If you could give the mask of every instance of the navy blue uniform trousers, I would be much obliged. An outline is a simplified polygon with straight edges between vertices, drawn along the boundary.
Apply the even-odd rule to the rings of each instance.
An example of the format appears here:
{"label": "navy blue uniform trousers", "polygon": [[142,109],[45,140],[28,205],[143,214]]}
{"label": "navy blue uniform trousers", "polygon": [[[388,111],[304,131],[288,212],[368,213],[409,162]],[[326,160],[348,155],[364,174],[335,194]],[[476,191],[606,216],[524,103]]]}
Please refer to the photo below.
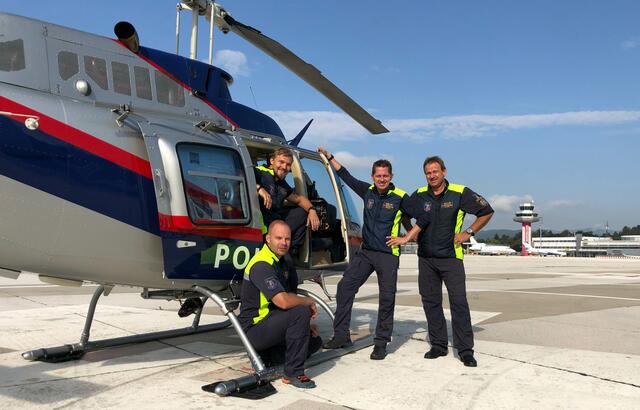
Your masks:
{"label": "navy blue uniform trousers", "polygon": [[284,371],[285,375],[294,377],[304,374],[304,363],[308,356],[310,333],[310,320],[311,314],[308,306],[299,305],[287,310],[273,310],[257,324],[246,330],[246,334],[253,347],[258,351],[264,351],[279,345],[284,341],[286,346],[285,355]]}
{"label": "navy blue uniform trousers", "polygon": [[453,346],[457,349],[459,354],[466,352],[473,353],[474,340],[469,307],[466,295],[465,274],[463,261],[456,258],[431,258],[419,257],[419,270],[418,283],[423,306],[427,320],[429,338],[431,345],[446,349],[448,345],[448,333],[442,305],[443,298],[442,293],[442,282],[446,285],[451,313],[453,337]]}
{"label": "navy blue uniform trousers", "polygon": [[397,273],[399,265],[399,257],[388,253],[361,249],[354,257],[345,271],[342,278],[338,284],[336,299],[337,305],[334,322],[334,337],[340,340],[344,340],[350,337],[349,329],[354,298],[359,289],[375,270],[377,275],[379,291],[379,303],[378,314],[374,344],[381,345],[390,342],[393,329],[393,320],[395,304],[395,297],[397,286]]}

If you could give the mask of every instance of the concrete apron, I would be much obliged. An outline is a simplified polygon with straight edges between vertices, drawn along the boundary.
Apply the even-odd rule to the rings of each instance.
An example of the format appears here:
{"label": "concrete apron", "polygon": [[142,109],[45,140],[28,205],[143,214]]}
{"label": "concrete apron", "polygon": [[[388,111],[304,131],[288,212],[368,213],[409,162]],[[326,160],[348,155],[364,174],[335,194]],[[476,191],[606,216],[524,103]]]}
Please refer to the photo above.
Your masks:
{"label": "concrete apron", "polygon": [[[397,306],[394,339],[389,346],[389,356],[383,361],[369,360],[370,348],[317,365],[306,372],[319,384],[315,390],[303,391],[275,382],[278,394],[257,402],[231,397],[221,398],[199,389],[204,384],[240,376],[252,370],[245,355],[240,349],[239,339],[230,330],[109,349],[89,353],[79,361],[55,364],[26,362],[19,356],[23,350],[75,342],[82,327],[85,304],[4,312],[0,321],[0,407],[5,408],[97,407],[106,408],[146,408],[155,407],[208,408],[215,406],[254,408],[384,408],[514,408],[531,407],[634,408],[640,398],[640,375],[637,356],[477,340],[476,346],[477,368],[465,368],[452,350],[448,356],[433,360],[424,360],[423,355],[427,349],[424,315],[420,307]],[[92,338],[120,336],[132,332],[162,330],[181,325],[174,312],[111,306],[99,306]],[[375,322],[377,305],[358,302],[353,317],[354,338],[369,337]],[[495,316],[490,312],[472,312],[472,322],[476,324]],[[330,337],[330,323],[322,316],[319,321],[325,339]],[[223,317],[207,315],[202,323],[216,322]]]}

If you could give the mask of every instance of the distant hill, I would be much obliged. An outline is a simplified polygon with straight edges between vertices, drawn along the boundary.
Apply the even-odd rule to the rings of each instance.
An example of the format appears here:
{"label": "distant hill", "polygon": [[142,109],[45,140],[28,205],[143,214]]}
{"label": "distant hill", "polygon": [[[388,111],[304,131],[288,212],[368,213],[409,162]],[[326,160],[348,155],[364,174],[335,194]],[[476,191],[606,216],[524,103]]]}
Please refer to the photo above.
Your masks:
{"label": "distant hill", "polygon": [[481,231],[476,235],[476,239],[482,240],[487,239],[493,239],[496,234],[500,236],[505,235],[512,237],[517,234],[521,233],[521,230],[497,229],[486,229]]}

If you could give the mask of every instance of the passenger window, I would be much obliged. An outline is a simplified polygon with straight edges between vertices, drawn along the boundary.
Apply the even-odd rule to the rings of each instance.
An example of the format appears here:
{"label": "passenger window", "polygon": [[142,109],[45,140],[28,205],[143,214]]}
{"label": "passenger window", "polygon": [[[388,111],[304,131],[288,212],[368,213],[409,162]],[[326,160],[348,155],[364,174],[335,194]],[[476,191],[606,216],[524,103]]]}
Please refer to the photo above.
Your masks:
{"label": "passenger window", "polygon": [[214,224],[224,222],[246,223],[249,218],[249,212],[246,182],[241,160],[239,154],[233,150],[203,145],[187,144],[178,144],[177,151],[181,166],[189,216],[193,223],[199,225]]}
{"label": "passenger window", "polygon": [[134,75],[136,91],[136,96],[141,99],[152,100],[152,91],[151,87],[150,74],[148,69],[142,67],[134,66]]}
{"label": "passenger window", "polygon": [[98,86],[104,90],[108,90],[108,85],[107,70],[106,61],[100,58],[89,56],[84,56],[85,72],[91,79],[95,81]]}
{"label": "passenger window", "polygon": [[112,73],[114,90],[117,93],[131,96],[131,86],[130,81],[129,68],[127,64],[116,62],[112,62]]}
{"label": "passenger window", "polygon": [[79,65],[78,58],[77,54],[71,52],[65,51],[61,51],[58,55],[58,64],[59,74],[61,79],[66,81],[67,80],[79,72]]}
{"label": "passenger window", "polygon": [[0,42],[0,71],[4,71],[8,72],[15,71],[19,71],[26,68],[24,48],[24,44],[22,39],[12,40],[13,41]]}
{"label": "passenger window", "polygon": [[183,107],[185,103],[184,91],[182,87],[166,75],[158,71],[155,71],[155,77],[157,98],[158,102],[178,107]]}

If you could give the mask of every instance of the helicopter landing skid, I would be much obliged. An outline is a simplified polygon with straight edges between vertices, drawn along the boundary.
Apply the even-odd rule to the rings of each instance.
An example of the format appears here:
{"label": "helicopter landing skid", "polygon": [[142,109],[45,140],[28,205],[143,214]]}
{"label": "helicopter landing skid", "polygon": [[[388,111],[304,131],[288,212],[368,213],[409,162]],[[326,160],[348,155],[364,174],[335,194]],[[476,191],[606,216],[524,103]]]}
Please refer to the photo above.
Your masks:
{"label": "helicopter landing skid", "polygon": [[[197,310],[191,326],[186,328],[155,332],[94,341],[89,340],[90,332],[97,303],[99,299],[105,292],[105,286],[101,285],[96,288],[89,306],[82,334],[79,343],[70,344],[66,344],[62,346],[36,349],[22,353],[22,357],[26,360],[31,361],[40,361],[52,363],[69,361],[80,359],[85,353],[106,348],[129,344],[140,343],[167,338],[196,334],[227,328],[232,324],[229,319],[219,323],[204,325],[199,325],[201,315],[203,307]],[[216,301],[225,311],[226,307],[223,300],[218,296],[220,302]],[[206,300],[204,298],[203,305]]]}

